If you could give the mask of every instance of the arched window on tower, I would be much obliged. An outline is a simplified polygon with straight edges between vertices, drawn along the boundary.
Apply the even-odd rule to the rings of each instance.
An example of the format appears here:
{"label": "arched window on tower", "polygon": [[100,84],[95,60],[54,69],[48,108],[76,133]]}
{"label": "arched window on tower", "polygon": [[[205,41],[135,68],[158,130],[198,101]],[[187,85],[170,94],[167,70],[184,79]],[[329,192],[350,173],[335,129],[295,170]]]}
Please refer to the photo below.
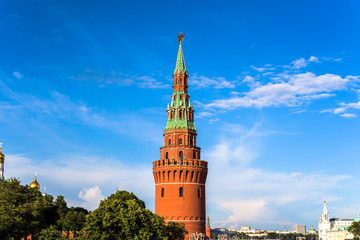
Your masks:
{"label": "arched window on tower", "polygon": [[168,140],[168,144],[170,147],[171,143],[171,139]]}
{"label": "arched window on tower", "polygon": [[179,145],[182,145],[182,138],[180,138],[179,141]]}
{"label": "arched window on tower", "polygon": [[162,188],[161,191],[161,196],[163,199],[164,195],[164,188]]}
{"label": "arched window on tower", "polygon": [[196,152],[194,150],[193,155],[193,159],[196,159]]}
{"label": "arched window on tower", "polygon": [[201,188],[198,188],[198,198],[201,198]]}
{"label": "arched window on tower", "polygon": [[168,152],[166,152],[165,155],[165,159],[168,159]]}
{"label": "arched window on tower", "polygon": [[193,146],[193,139],[194,138],[190,137],[190,146]]}
{"label": "arched window on tower", "polygon": [[182,160],[183,160],[183,152],[181,150],[179,153],[179,159]]}
{"label": "arched window on tower", "polygon": [[180,187],[179,190],[179,197],[183,197],[184,190],[183,187]]}
{"label": "arched window on tower", "polygon": [[179,118],[182,119],[183,117],[182,110],[179,110]]}

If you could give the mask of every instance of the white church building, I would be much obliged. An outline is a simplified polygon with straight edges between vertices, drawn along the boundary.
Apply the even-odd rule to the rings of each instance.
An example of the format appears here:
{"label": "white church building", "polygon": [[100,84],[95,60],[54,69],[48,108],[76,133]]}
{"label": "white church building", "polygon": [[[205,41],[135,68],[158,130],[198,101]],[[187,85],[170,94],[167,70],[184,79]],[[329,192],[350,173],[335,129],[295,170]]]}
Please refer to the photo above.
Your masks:
{"label": "white church building", "polygon": [[[329,218],[329,213],[327,208],[326,201],[324,201],[324,205],[323,212],[320,218],[319,224],[318,226],[319,240],[348,240],[353,239],[353,235],[347,231],[348,228],[354,220],[354,219],[352,218],[342,219],[344,218]],[[360,221],[360,220],[359,216],[355,221]]]}

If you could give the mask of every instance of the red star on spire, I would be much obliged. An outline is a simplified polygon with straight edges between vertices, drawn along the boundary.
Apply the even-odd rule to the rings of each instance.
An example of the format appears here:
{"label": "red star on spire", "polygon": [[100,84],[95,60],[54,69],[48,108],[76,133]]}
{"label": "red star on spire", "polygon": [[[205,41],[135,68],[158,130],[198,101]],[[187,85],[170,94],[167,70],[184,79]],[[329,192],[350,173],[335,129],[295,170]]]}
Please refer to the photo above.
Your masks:
{"label": "red star on spire", "polygon": [[179,42],[183,41],[183,36],[184,38],[185,34],[182,34],[181,31],[179,36],[176,36],[180,39],[178,40]]}

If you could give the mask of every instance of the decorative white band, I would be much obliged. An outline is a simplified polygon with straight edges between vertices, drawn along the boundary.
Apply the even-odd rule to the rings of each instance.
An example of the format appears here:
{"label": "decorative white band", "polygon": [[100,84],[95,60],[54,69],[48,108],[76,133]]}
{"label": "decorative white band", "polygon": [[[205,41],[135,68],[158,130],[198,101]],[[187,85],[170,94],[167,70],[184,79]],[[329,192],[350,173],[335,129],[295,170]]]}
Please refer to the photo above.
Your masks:
{"label": "decorative white band", "polygon": [[159,183],[154,185],[166,185],[171,184],[184,185],[188,184],[189,185],[206,185],[202,183],[188,183],[176,182],[173,182],[169,183]]}
{"label": "decorative white band", "polygon": [[203,220],[164,220],[166,221],[181,222],[206,222]]}

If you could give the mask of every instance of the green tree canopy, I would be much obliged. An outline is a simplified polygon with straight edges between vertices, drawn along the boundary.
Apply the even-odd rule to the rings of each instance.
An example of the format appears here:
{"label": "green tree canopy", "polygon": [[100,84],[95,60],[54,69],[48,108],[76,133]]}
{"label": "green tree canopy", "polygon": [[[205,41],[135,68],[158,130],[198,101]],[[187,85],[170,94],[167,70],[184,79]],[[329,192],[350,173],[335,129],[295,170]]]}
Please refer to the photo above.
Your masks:
{"label": "green tree canopy", "polygon": [[0,181],[0,239],[19,239],[27,236],[32,233],[33,237],[43,229],[46,228],[57,221],[58,215],[56,212],[56,208],[53,203],[53,197],[49,195],[48,196],[44,196],[38,191],[27,186],[21,185],[19,180],[13,178],[9,181]]}
{"label": "green tree canopy", "polygon": [[359,240],[360,236],[360,223],[359,221],[356,221],[352,222],[352,223],[348,229],[348,231],[354,235],[354,240]]}
{"label": "green tree canopy", "polygon": [[87,216],[84,231],[85,229],[87,239],[115,239],[148,240],[158,240],[162,239],[167,240],[177,240],[184,239],[185,233],[186,232],[183,224],[173,223],[165,224],[164,219],[145,208],[145,203],[133,194],[126,191],[118,191],[101,202],[98,208],[88,215]]}

